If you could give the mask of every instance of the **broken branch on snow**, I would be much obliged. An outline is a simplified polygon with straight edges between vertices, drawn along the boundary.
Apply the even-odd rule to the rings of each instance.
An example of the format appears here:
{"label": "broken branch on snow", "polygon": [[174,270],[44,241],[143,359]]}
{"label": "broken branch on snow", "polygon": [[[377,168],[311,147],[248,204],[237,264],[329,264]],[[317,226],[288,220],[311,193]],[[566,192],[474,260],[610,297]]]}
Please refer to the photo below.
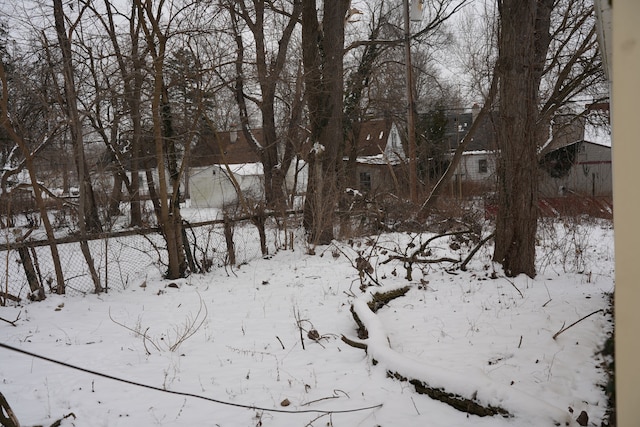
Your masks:
{"label": "broken branch on snow", "polygon": [[453,371],[437,366],[421,363],[396,352],[391,348],[382,323],[375,312],[392,300],[406,294],[409,290],[409,286],[398,289],[387,289],[358,298],[352,303],[351,311],[358,328],[359,341],[343,337],[344,342],[356,348],[364,349],[374,365],[382,364],[390,378],[408,382],[413,385],[417,393],[424,394],[463,412],[479,416],[495,416],[510,417],[516,414],[523,415],[528,412],[546,414],[550,419],[550,423],[561,425],[570,423],[570,416],[566,411],[520,391],[512,386],[495,382],[479,369],[465,369]]}
{"label": "broken branch on snow", "polygon": [[563,323],[563,325],[559,331],[554,334],[552,338],[555,340],[562,333],[574,326],[580,322],[597,313],[605,311],[603,309],[599,309],[583,317],[566,327],[565,328]]}
{"label": "broken branch on snow", "polygon": [[[468,398],[456,393],[451,393],[440,387],[431,387],[427,382],[413,378],[409,378],[398,371],[388,370],[387,374],[390,378],[394,378],[402,381],[407,381],[415,387],[416,392],[427,395],[433,399],[443,402],[461,411],[480,416],[494,415],[511,416],[508,411],[500,407],[489,405],[484,405],[478,401],[473,397]],[[369,301],[366,302],[366,308],[371,315],[375,315],[378,310],[394,299],[403,296],[409,291],[410,287],[406,286],[401,288],[388,290],[383,292],[377,292],[369,295]],[[354,304],[351,309],[354,320],[358,326],[358,337],[362,339],[369,339],[369,331],[358,312],[360,311]],[[368,344],[363,342],[352,340],[343,336],[342,341],[353,347],[363,349],[368,352],[369,348]],[[376,355],[372,355],[374,364],[377,364]]]}

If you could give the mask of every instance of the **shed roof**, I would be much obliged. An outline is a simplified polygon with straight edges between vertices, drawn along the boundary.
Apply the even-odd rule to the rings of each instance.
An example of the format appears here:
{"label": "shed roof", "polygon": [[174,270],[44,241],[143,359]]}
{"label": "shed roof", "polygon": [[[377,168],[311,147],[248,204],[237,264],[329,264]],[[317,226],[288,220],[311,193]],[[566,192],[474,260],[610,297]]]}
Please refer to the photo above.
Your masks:
{"label": "shed roof", "polygon": [[[258,163],[260,159],[255,149],[252,147],[242,131],[238,130],[232,130],[228,131],[215,131],[205,133],[199,140],[191,153],[191,166],[198,167],[209,166],[216,164],[235,164]],[[255,129],[251,131],[258,143],[263,141],[263,134],[262,129]]]}

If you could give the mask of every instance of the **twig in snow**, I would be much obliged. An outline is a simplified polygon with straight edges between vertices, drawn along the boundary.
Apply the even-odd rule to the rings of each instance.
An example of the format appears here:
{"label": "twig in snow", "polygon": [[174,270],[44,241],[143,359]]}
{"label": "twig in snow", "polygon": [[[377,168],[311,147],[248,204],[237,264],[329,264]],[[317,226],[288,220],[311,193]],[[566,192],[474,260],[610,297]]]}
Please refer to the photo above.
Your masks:
{"label": "twig in snow", "polygon": [[[143,339],[143,345],[147,339],[156,349],[159,353],[161,351],[159,347],[147,336],[146,332],[147,332],[149,328],[146,329],[144,333],[143,333],[138,330],[129,327],[124,324],[117,321],[111,316],[110,307],[108,313],[111,321],[137,335],[141,336]],[[145,349],[147,353],[147,354],[151,354],[148,350],[145,343]]]}
{"label": "twig in snow", "polygon": [[411,399],[411,400],[416,411],[418,415],[422,415],[421,414],[418,409],[412,396]]}
{"label": "twig in snow", "polygon": [[331,419],[331,413],[324,413],[316,417],[304,426],[307,427],[312,427],[314,422],[323,417],[329,415],[330,419],[330,421],[326,424],[329,425],[333,425]]}
{"label": "twig in snow", "polygon": [[544,307],[548,304],[548,303],[552,301],[552,299],[548,288],[545,282],[545,288],[549,297],[548,301],[547,301],[541,306]]}
{"label": "twig in snow", "polygon": [[517,291],[522,298],[524,298],[523,294],[522,293],[519,289],[515,284],[514,282],[510,280],[506,277],[503,278],[508,281]]}
{"label": "twig in snow", "polygon": [[18,325],[14,324],[19,320],[19,317],[21,313],[21,311],[20,311],[17,316],[15,320],[11,321],[0,317],[0,321],[1,320],[10,324],[15,327]]}
{"label": "twig in snow", "polygon": [[355,341],[350,339],[343,335],[342,334],[341,339],[341,340],[352,347],[361,349],[366,351],[368,347],[366,343]]}
{"label": "twig in snow", "polygon": [[560,334],[574,326],[580,322],[597,313],[602,312],[603,312],[603,309],[599,309],[583,317],[566,327],[564,327],[564,322],[563,325],[559,331],[553,335],[553,339],[555,340]]}
{"label": "twig in snow", "polygon": [[468,255],[461,264],[459,268],[463,271],[466,271],[466,267],[467,265],[473,257],[484,244],[494,237],[495,233],[491,233],[480,241],[476,246]]}
{"label": "twig in snow", "polygon": [[62,425],[62,421],[70,417],[71,417],[75,420],[76,419],[76,415],[72,412],[68,414],[59,419],[52,424],[51,425],[50,427],[59,427]]}
{"label": "twig in snow", "polygon": [[314,400],[301,404],[301,406],[307,406],[317,402],[325,400],[338,398],[340,397],[337,392],[339,391],[344,394],[349,399],[349,395],[345,392],[341,390],[335,389],[333,394],[334,395],[321,398]]}
{"label": "twig in snow", "polygon": [[296,324],[299,330],[301,344],[303,350],[306,350],[304,342],[303,331],[302,325],[301,324],[302,320],[300,317],[300,312],[294,308],[294,317],[296,321]]}

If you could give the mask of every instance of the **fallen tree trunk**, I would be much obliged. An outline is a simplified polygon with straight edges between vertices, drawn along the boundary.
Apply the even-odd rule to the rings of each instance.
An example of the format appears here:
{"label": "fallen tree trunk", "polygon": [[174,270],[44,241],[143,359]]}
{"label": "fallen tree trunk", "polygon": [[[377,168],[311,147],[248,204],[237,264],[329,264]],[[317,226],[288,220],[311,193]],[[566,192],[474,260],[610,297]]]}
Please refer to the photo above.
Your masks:
{"label": "fallen tree trunk", "polygon": [[500,407],[490,405],[484,406],[479,403],[472,398],[466,398],[456,394],[447,392],[443,389],[430,387],[425,383],[416,379],[409,379],[396,372],[387,371],[387,376],[404,382],[408,382],[414,386],[417,393],[427,395],[433,399],[447,404],[461,411],[466,413],[483,417],[490,416],[501,415],[505,417],[510,417],[511,415],[508,411]]}
{"label": "fallen tree trunk", "polygon": [[[434,399],[440,401],[466,413],[483,417],[499,415],[506,417],[512,416],[507,410],[501,407],[492,405],[483,405],[476,397],[477,392],[472,396],[463,396],[460,394],[446,391],[444,388],[431,386],[425,381],[418,379],[408,377],[399,372],[390,369],[386,371],[389,377],[408,382],[413,385],[416,391],[420,394],[425,394]],[[394,299],[403,296],[409,291],[410,287],[406,286],[401,288],[388,290],[383,292],[377,292],[370,295],[370,300],[365,304],[369,311],[372,316],[381,308]],[[351,308],[351,312],[355,322],[358,326],[357,332],[358,336],[361,340],[365,340],[369,339],[369,331],[365,323],[357,313],[362,310],[364,305],[360,305],[360,311],[354,304]],[[342,341],[351,346],[356,348],[363,349],[369,354],[369,345],[365,342],[353,340],[343,336]],[[378,362],[372,354],[372,362],[375,366]]]}
{"label": "fallen tree trunk", "polygon": [[460,411],[482,417],[486,416],[519,417],[544,414],[549,420],[543,425],[571,425],[572,421],[570,413],[513,387],[493,380],[480,369],[464,368],[454,370],[422,362],[406,357],[392,349],[382,323],[375,313],[382,307],[394,299],[406,295],[410,288],[406,286],[401,288],[379,288],[378,292],[371,293],[355,299],[351,308],[352,315],[358,327],[358,339],[342,338],[343,341],[353,347],[365,350],[372,364],[382,366],[389,377],[407,382],[414,386],[417,393],[425,394]]}

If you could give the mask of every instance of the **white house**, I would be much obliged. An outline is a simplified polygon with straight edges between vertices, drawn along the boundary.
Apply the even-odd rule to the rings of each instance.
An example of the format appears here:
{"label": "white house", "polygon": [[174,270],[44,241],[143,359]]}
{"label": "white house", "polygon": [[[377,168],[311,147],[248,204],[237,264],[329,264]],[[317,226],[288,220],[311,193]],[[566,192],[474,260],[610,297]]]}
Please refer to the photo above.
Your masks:
{"label": "white house", "polygon": [[[216,164],[208,166],[194,167],[188,170],[190,206],[194,208],[209,208],[226,209],[231,208],[239,203],[239,197],[234,183],[234,179],[244,198],[248,201],[264,200],[264,180],[263,165],[257,161],[256,163],[233,164],[225,165]],[[297,189],[296,193],[302,192],[306,186],[306,163],[293,161],[284,182],[289,194],[295,183]]]}
{"label": "white house", "polygon": [[[249,144],[242,132],[235,130],[222,132],[213,132],[207,137],[201,139],[192,150],[189,168],[187,172],[188,192],[191,207],[200,208],[215,208],[220,209],[231,208],[239,203],[239,199],[235,184],[236,183],[244,198],[248,201],[264,200],[264,176],[263,167],[256,152]],[[297,195],[306,188],[306,169],[304,162],[294,159],[285,177],[285,185],[288,194],[292,194],[294,187]],[[262,129],[255,129],[251,131],[258,141],[262,141]]]}

